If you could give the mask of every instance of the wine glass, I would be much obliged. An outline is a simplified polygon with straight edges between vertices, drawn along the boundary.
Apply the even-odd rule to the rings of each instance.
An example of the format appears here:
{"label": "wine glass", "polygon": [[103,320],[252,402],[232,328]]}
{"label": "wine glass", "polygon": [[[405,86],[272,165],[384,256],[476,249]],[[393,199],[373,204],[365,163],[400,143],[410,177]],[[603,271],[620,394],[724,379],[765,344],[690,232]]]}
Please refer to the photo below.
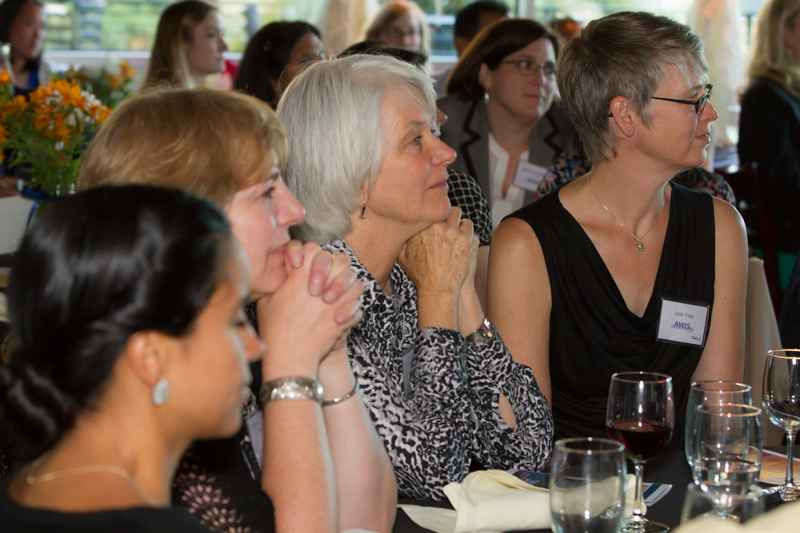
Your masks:
{"label": "wine glass", "polygon": [[739,383],[723,381],[699,381],[691,383],[686,412],[685,443],[685,452],[690,468],[694,468],[695,458],[693,448],[694,435],[696,434],[695,414],[698,408],[704,405],[730,403],[752,405],[752,389],[750,385]]}
{"label": "wine glass", "polygon": [[762,462],[762,442],[761,409],[749,405],[737,404],[712,404],[699,407],[696,416],[696,432],[692,445],[694,460],[692,467],[695,482],[699,484],[705,482],[728,491],[748,492],[756,485]]}
{"label": "wine glass", "polygon": [[800,349],[785,349],[783,350],[769,350],[765,368],[763,390],[763,404],[772,423],[784,429],[787,436],[787,464],[785,481],[779,488],[779,492],[783,501],[795,501],[800,495],[800,488],[794,483],[793,474],[793,464],[795,437],[800,426]]}
{"label": "wine glass", "polygon": [[551,528],[554,533],[573,533],[589,531],[596,533],[618,533],[622,524],[624,504],[624,486],[626,475],[625,446],[613,440],[598,438],[573,438],[558,440],[555,445],[549,484],[550,492]]}
{"label": "wine glass", "polygon": [[752,488],[748,490],[719,490],[707,480],[698,484],[694,483],[689,484],[681,516],[681,524],[689,520],[704,516],[710,516],[742,523],[765,512],[763,493],[756,488]]}
{"label": "wine glass", "polygon": [[623,522],[623,533],[638,533],[664,531],[668,529],[666,526],[651,522],[644,518],[642,511],[642,476],[644,463],[653,456],[671,439],[674,426],[674,414],[672,378],[664,374],[644,372],[624,372],[614,374],[611,381],[606,416],[608,433],[611,438],[626,445],[626,454],[633,461],[636,477],[636,495],[633,514]]}

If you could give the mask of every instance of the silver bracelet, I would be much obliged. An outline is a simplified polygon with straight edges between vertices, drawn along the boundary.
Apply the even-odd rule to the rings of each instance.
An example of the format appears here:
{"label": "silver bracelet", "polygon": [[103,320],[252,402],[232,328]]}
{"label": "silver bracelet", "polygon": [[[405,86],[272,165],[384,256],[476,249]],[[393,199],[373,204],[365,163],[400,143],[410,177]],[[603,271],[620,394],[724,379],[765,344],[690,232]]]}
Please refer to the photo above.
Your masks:
{"label": "silver bracelet", "polygon": [[323,401],[321,406],[325,407],[335,405],[343,402],[347,400],[356,394],[360,387],[357,381],[356,381],[353,389],[346,394],[342,396],[329,400]]}
{"label": "silver bracelet", "polygon": [[260,390],[259,398],[261,402],[262,407],[270,402],[278,400],[312,400],[317,403],[322,404],[324,391],[320,383],[313,379],[302,377],[285,377],[271,380],[263,384]]}
{"label": "silver bracelet", "polygon": [[494,325],[485,317],[481,325],[481,326],[472,333],[465,337],[467,344],[471,346],[479,346],[488,343],[495,335]]}

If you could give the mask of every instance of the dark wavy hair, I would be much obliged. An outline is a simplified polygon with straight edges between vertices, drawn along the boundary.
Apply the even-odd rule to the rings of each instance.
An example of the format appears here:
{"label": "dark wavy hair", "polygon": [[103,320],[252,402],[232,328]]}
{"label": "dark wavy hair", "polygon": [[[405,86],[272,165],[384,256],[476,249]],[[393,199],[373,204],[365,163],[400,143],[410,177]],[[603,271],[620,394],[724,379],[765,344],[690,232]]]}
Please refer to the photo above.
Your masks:
{"label": "dark wavy hair", "polygon": [[303,21],[281,21],[270,23],[263,27],[251,37],[241,60],[234,82],[235,89],[258,98],[268,103],[274,108],[277,104],[279,97],[272,85],[272,80],[279,80],[283,72],[287,67],[292,49],[307,34],[312,33],[321,39],[321,34],[315,26]]}
{"label": "dark wavy hair", "polygon": [[6,366],[0,369],[0,434],[9,440],[3,446],[15,459],[28,460],[51,448],[73,424],[78,413],[93,408],[106,387],[113,368],[132,334],[152,329],[176,337],[187,335],[222,279],[225,261],[230,255],[231,232],[226,218],[215,205],[178,190],[137,186],[100,187],[54,202],[33,223],[15,256],[8,293],[12,333],[19,346]]}
{"label": "dark wavy hair", "polygon": [[556,58],[560,48],[555,37],[545,26],[531,19],[509,19],[499,21],[483,29],[472,41],[466,49],[447,80],[446,87],[446,94],[457,94],[461,100],[471,100],[482,99],[485,94],[485,90],[479,81],[479,73],[481,64],[485,63],[490,70],[496,69],[504,58],[513,53],[524,48],[538,39],[545,38],[552,42]]}
{"label": "dark wavy hair", "polygon": [[[10,32],[14,22],[26,4],[36,4],[43,9],[43,2],[36,0],[4,0],[0,6],[0,42],[8,43]],[[38,71],[41,64],[42,52],[38,56],[27,61],[24,66],[24,71]]]}

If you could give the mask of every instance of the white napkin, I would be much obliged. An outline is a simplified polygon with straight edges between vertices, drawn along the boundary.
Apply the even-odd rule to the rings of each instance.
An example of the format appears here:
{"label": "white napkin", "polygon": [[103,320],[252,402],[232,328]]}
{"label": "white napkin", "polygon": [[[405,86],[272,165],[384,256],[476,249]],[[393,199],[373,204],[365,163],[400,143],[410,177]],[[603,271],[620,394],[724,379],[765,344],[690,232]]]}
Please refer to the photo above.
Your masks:
{"label": "white napkin", "polygon": [[[407,505],[399,505],[411,519],[421,526],[439,533],[490,533],[530,529],[550,529],[550,507],[548,490],[531,486],[518,478],[506,472],[498,470],[488,470],[470,473],[462,483],[449,483],[443,490],[455,510]],[[626,494],[625,513],[627,517],[632,511],[635,487],[634,476],[630,474],[626,480]]]}
{"label": "white napkin", "polygon": [[675,529],[673,533],[769,533],[797,531],[800,520],[800,501],[795,503],[785,504],[767,513],[752,519],[745,524],[740,524],[727,520],[723,520],[717,517],[703,517],[694,519]]}

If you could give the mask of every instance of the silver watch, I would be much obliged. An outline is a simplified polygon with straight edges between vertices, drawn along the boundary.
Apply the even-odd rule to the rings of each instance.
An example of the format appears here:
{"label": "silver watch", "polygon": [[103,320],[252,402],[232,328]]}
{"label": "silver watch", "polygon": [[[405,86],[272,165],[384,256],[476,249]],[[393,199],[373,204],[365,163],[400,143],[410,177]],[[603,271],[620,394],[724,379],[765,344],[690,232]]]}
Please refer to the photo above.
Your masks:
{"label": "silver watch", "polygon": [[272,401],[281,400],[312,400],[321,405],[323,401],[323,387],[319,382],[313,379],[302,377],[285,377],[268,381],[261,386],[259,397],[262,407]]}
{"label": "silver watch", "polygon": [[479,328],[469,335],[465,337],[467,344],[471,346],[487,344],[496,334],[494,327],[490,321],[485,317]]}

